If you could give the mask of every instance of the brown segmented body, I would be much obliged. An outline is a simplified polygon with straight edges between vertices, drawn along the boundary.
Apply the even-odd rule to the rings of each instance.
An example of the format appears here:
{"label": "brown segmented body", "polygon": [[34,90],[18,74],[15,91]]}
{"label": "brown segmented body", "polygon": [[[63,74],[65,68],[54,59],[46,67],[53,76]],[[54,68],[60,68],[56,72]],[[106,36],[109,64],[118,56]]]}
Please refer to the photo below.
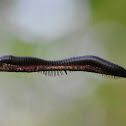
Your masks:
{"label": "brown segmented body", "polygon": [[[99,57],[95,56],[86,56],[74,57],[66,59],[54,61],[46,60],[34,57],[18,57],[10,55],[8,55],[0,57],[0,71],[13,72],[37,72],[42,71],[44,74],[49,75],[47,74],[52,75],[54,71],[55,76],[56,74],[55,75],[56,70],[58,75],[59,71],[60,71],[62,75],[62,71],[66,71],[65,72],[67,75],[67,71],[85,71],[90,72],[97,73],[114,76],[121,77],[126,77],[126,70],[122,67],[116,64],[110,62]],[[51,70],[51,74],[50,72]]]}

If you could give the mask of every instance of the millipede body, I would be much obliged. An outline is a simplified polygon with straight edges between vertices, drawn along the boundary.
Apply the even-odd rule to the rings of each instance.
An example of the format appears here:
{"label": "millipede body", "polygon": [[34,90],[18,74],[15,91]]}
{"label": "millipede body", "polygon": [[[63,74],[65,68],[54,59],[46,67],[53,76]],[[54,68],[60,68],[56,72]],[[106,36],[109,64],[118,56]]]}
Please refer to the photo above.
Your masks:
{"label": "millipede body", "polygon": [[13,72],[37,72],[41,71],[46,75],[55,76],[64,73],[61,71],[64,71],[67,75],[67,71],[84,71],[109,75],[116,77],[122,77],[126,78],[126,70],[122,67],[116,64],[110,62],[99,57],[90,55],[84,56],[74,57],[66,59],[53,61],[51,60],[46,60],[34,57],[21,57],[9,55],[5,55],[5,56],[0,57],[0,71]]}

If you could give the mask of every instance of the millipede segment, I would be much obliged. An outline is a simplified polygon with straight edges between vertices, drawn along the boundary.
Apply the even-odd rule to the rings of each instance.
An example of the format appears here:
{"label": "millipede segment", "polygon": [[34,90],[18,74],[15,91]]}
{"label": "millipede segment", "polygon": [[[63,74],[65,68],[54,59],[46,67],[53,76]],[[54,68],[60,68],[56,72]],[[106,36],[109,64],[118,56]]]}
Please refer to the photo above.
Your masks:
{"label": "millipede segment", "polygon": [[84,56],[74,57],[66,59],[53,61],[51,60],[46,60],[34,57],[22,57],[9,55],[5,55],[5,56],[0,57],[0,71],[13,72],[43,72],[43,74],[51,76],[63,75],[63,70],[67,75],[67,71],[83,71],[97,73],[114,76],[115,77],[122,77],[126,78],[126,70],[122,67],[118,65],[108,61],[99,57],[90,55]]}

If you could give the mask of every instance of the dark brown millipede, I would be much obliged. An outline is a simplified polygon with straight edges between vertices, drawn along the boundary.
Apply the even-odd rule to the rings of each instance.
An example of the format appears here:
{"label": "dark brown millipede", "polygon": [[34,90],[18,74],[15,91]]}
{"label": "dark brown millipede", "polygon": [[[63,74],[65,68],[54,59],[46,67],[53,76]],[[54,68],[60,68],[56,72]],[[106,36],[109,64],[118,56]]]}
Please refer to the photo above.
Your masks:
{"label": "dark brown millipede", "polygon": [[56,72],[58,76],[60,71],[60,74],[63,74],[62,70],[63,72],[64,70],[67,75],[67,71],[84,71],[109,75],[116,77],[122,77],[126,78],[126,70],[122,67],[116,64],[110,62],[99,57],[90,55],[84,56],[74,57],[66,59],[53,61],[51,60],[46,60],[34,57],[21,57],[9,55],[5,55],[5,56],[0,57],[0,71],[13,72],[37,72],[41,71],[46,75],[55,76],[56,74]]}

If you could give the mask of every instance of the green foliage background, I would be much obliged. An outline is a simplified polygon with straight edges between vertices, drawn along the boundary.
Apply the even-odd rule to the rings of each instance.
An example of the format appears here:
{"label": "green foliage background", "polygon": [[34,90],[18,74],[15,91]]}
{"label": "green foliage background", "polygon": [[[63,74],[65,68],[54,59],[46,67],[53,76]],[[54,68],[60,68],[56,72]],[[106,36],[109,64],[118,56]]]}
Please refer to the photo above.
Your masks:
{"label": "green foliage background", "polygon": [[[0,125],[3,126],[13,125],[14,126],[35,126],[33,125],[42,126],[126,126],[126,84],[126,79],[115,79],[107,77],[103,77],[99,75],[90,74],[86,73],[73,73],[67,76],[62,76],[54,78],[47,77],[41,74],[35,73],[5,73],[1,72],[0,75],[0,114]],[[105,53],[107,59],[123,66],[126,68],[126,9],[126,0],[90,0],[86,2],[90,3],[89,4],[91,15],[86,27],[80,32],[74,32],[63,37],[54,40],[53,39],[51,43],[29,42],[24,41],[17,36],[6,30],[2,25],[6,24],[1,17],[0,28],[0,50],[1,56],[9,54],[21,56],[33,56],[40,57],[46,59],[60,59],[80,55],[92,54],[102,56],[103,52]],[[85,35],[93,36],[93,45],[88,45],[87,43],[81,40]],[[13,5],[15,1],[10,2],[0,0],[1,7],[7,8],[9,4]],[[101,53],[92,51],[92,53],[90,48],[97,51],[97,49],[94,45],[100,46]],[[78,51],[81,47],[83,47],[83,50],[79,52]],[[76,88],[72,88],[74,84]],[[72,91],[72,89],[74,93],[68,93]],[[69,87],[69,90],[66,88]],[[84,2],[80,0],[82,3]]]}

